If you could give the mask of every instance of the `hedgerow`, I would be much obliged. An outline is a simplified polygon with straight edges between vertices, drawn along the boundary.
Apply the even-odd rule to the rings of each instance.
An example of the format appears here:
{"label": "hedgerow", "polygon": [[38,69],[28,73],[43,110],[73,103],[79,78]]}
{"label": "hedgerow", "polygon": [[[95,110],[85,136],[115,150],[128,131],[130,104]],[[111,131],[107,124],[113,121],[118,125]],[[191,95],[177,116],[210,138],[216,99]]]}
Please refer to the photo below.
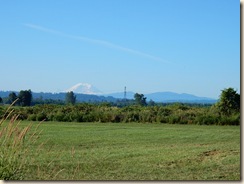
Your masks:
{"label": "hedgerow", "polygon": [[[210,107],[199,107],[189,106],[181,104],[174,104],[166,106],[145,106],[133,105],[122,107],[111,106],[107,104],[96,104],[80,103],[82,104],[70,105],[39,105],[28,107],[11,107],[15,108],[15,112],[21,120],[40,121],[44,120],[47,121],[72,122],[112,122],[116,123],[123,122],[128,123],[132,122],[151,123],[186,124],[213,125],[240,125],[240,113],[236,113],[227,116],[220,113],[214,106]],[[0,110],[0,116],[4,116],[2,114],[4,111],[2,107]]]}

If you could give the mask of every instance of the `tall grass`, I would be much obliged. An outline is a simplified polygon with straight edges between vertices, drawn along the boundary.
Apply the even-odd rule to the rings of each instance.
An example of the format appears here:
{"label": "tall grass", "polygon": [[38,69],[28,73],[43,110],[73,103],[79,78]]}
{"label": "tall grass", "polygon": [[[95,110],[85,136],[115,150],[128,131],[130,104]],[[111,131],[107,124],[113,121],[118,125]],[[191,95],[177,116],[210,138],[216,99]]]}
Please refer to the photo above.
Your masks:
{"label": "tall grass", "polygon": [[[35,131],[30,134],[29,135],[32,125],[30,124],[24,127],[20,127],[20,121],[18,121],[18,115],[13,114],[14,110],[11,110],[12,105],[16,102],[14,102],[7,110],[0,122],[0,148],[1,146],[0,153],[0,180],[23,180],[28,169],[27,166],[30,159],[27,155],[28,150],[28,146],[35,140],[35,136],[38,133]],[[12,118],[8,121],[9,116]],[[25,137],[29,136],[28,139]]]}
{"label": "tall grass", "polygon": [[33,145],[37,140],[41,132],[38,129],[39,125],[40,127],[41,121],[37,126],[33,127],[33,123],[29,123],[29,124],[25,126],[21,125],[21,121],[18,120],[18,115],[14,114],[14,109],[10,109],[17,100],[12,103],[6,111],[3,117],[0,121],[0,180],[23,180],[27,177],[29,177],[30,170],[29,166],[35,162],[35,157],[38,153],[37,149],[35,151],[31,149],[31,145]]}
{"label": "tall grass", "polygon": [[[50,150],[46,152],[43,152],[43,148],[48,141],[43,139],[40,141],[39,139],[42,132],[39,127],[43,121],[38,124],[34,123],[23,124],[19,119],[18,121],[19,116],[12,108],[13,105],[17,100],[8,107],[8,108],[0,121],[0,180],[55,180],[60,178],[64,169],[54,163],[52,159],[48,162],[42,163],[41,161],[44,154],[45,157],[52,158],[55,152],[55,159],[62,160],[58,155],[55,150]],[[79,170],[79,164],[70,169],[74,170],[73,171],[73,179]],[[71,152],[71,157],[75,157],[75,151],[73,148]]]}

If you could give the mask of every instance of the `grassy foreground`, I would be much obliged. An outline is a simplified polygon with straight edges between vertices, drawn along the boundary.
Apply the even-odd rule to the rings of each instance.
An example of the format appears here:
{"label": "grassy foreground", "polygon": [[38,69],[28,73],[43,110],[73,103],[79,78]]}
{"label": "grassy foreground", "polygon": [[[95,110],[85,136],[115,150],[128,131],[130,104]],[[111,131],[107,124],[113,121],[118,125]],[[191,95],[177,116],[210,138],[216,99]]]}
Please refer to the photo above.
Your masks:
{"label": "grassy foreground", "polygon": [[[210,126],[188,125],[153,124],[123,123],[69,123],[45,122],[39,128],[43,130],[38,140],[32,147],[34,153],[38,146],[39,153],[34,164],[29,166],[31,172],[25,180],[121,180],[240,180],[240,126]],[[22,122],[24,126],[30,122]],[[41,142],[44,145],[40,146]]]}

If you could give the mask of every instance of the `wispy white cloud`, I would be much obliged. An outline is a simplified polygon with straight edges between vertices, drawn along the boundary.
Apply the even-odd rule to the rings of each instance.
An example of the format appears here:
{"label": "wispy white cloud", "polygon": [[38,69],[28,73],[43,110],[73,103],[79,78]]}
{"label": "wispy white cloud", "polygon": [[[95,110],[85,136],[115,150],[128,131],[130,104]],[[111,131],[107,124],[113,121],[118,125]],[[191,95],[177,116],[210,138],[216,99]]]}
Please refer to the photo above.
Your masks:
{"label": "wispy white cloud", "polygon": [[108,47],[119,50],[129,53],[144,57],[150,59],[157,61],[163,62],[165,63],[169,63],[168,61],[164,60],[159,57],[154,56],[143,52],[132,49],[115,44],[107,41],[94,39],[86,37],[81,36],[77,36],[68,34],[55,30],[43,27],[44,26],[41,26],[33,24],[25,23],[23,25],[32,29],[33,29],[45,32],[50,33],[61,36],[82,41],[88,42],[94,44]]}
{"label": "wispy white cloud", "polygon": [[64,36],[66,36],[66,34],[61,33],[61,32],[50,29],[37,25],[26,23],[22,25],[24,25],[24,26],[34,29],[45,32],[56,34]]}

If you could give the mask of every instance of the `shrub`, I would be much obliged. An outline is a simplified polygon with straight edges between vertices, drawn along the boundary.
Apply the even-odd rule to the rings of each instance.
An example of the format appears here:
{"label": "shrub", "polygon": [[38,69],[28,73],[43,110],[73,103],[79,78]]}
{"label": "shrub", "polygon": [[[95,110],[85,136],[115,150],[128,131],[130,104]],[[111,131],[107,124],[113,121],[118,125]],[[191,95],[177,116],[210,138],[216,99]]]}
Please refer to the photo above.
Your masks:
{"label": "shrub", "polygon": [[36,119],[36,114],[30,114],[27,119],[27,120],[32,121],[36,121],[37,117]]}
{"label": "shrub", "polygon": [[166,108],[163,108],[159,109],[159,110],[157,114],[160,115],[165,116],[169,116],[172,112],[170,109]]}
{"label": "shrub", "polygon": [[64,121],[65,119],[65,113],[63,113],[59,111],[59,112],[56,113],[53,118],[54,121]]}
{"label": "shrub", "polygon": [[114,123],[122,122],[124,118],[125,117],[121,114],[116,114],[114,113],[112,117],[111,122],[116,122]]}
{"label": "shrub", "polygon": [[170,117],[169,115],[169,123],[172,124],[176,124],[180,122],[180,116],[175,115],[171,115]]}
{"label": "shrub", "polygon": [[210,115],[201,115],[197,116],[195,120],[196,122],[196,124],[203,125],[209,125],[218,124],[219,120],[220,119],[216,116]]}
{"label": "shrub", "polygon": [[222,116],[219,122],[219,125],[240,125],[240,114],[234,114],[236,115],[228,116]]}
{"label": "shrub", "polygon": [[169,117],[159,116],[157,116],[156,122],[163,123],[169,123]]}
{"label": "shrub", "polygon": [[0,118],[3,118],[4,112],[4,108],[0,106]]}
{"label": "shrub", "polygon": [[38,113],[36,116],[36,120],[39,121],[47,120],[47,118],[46,114],[42,113]]}

